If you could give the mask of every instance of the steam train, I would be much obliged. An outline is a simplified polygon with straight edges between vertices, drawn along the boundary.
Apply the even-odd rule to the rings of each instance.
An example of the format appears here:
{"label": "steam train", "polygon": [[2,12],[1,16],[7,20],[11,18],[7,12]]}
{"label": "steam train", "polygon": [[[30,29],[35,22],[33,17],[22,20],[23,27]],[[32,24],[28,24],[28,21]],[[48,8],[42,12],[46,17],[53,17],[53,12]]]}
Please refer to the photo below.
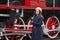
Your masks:
{"label": "steam train", "polygon": [[[33,25],[32,22],[30,21],[30,18],[34,15],[34,10],[24,9],[24,10],[22,9],[19,10],[18,16],[16,16],[17,14],[15,14],[16,11],[18,10],[18,9],[15,11],[15,9],[14,10],[10,10],[10,9],[5,9],[2,11],[2,9],[0,11],[1,11],[1,13],[7,13],[6,15],[6,17],[0,14],[1,15],[1,19],[0,20],[1,22],[0,22],[1,28],[3,28],[3,30],[5,30],[5,31],[1,31],[4,32],[4,34],[3,33],[1,34],[2,37],[2,35],[5,36],[7,40],[9,39],[9,40],[14,40],[15,37],[16,37],[16,40],[19,40],[19,39],[22,40],[26,36],[27,37],[28,36],[29,38],[31,38],[31,31],[32,31],[32,27],[33,27]],[[60,31],[59,28],[60,27],[59,21],[60,21],[60,18],[59,18],[59,11],[56,10],[43,10],[44,21],[42,25],[43,33],[44,33],[44,35],[47,35],[49,38],[56,38],[58,36],[59,32]],[[8,16],[8,13],[10,13]],[[11,13],[14,13],[11,15]],[[14,16],[12,16],[14,14]],[[10,22],[12,22],[11,24]],[[2,19],[4,19],[2,20]],[[20,15],[19,15],[20,14]],[[10,16],[9,15],[10,15]],[[3,17],[2,17],[3,16]],[[11,16],[11,17],[10,16]],[[15,17],[14,16],[15,16]],[[14,18],[13,17],[14,17]]]}
{"label": "steam train", "polygon": [[[44,35],[47,35],[49,38],[53,39],[54,38],[56,38],[59,35],[59,32],[60,32],[60,18],[59,17],[60,17],[60,9],[59,8],[55,8],[55,6],[54,5],[50,6],[50,5],[48,5],[49,2],[47,1],[46,2],[48,2],[47,4],[47,6],[50,6],[50,7],[45,7],[46,5],[45,5],[45,1],[44,0],[42,1],[41,2],[38,1],[37,2],[33,0],[32,1],[26,1],[26,2],[24,1],[25,2],[25,6],[24,6],[24,3],[22,3],[22,5],[17,1],[18,5],[14,3],[16,3],[16,1],[13,1],[11,0],[11,2],[9,3],[9,1],[7,2],[8,3],[6,7],[6,4],[5,3],[3,3],[4,4],[4,6],[1,5],[0,7],[0,38],[2,38],[3,35],[5,37],[4,40],[6,39],[6,40],[31,40],[31,31],[32,31],[33,24],[32,24],[31,20],[30,20],[32,16],[35,14],[35,10],[34,11],[35,7],[39,6],[42,7],[43,10],[43,13],[42,13],[44,17],[44,21],[42,23],[44,24],[41,25],[43,30]],[[30,5],[30,2],[31,2],[31,5]],[[27,2],[29,3],[27,4]],[[1,2],[0,4],[2,4]],[[38,4],[37,6],[36,4]],[[38,3],[38,2],[40,2]],[[58,6],[60,6],[58,5]],[[32,7],[31,7],[32,6]],[[43,7],[44,6],[44,7]]]}

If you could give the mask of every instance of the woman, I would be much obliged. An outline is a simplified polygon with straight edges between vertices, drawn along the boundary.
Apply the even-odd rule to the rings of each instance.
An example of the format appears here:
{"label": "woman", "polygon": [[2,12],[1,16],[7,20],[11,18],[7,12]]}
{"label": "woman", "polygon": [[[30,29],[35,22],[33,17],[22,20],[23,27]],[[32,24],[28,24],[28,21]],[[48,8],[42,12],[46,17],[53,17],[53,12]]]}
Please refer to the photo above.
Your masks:
{"label": "woman", "polygon": [[41,28],[43,18],[42,13],[42,9],[39,7],[38,7],[34,10],[36,10],[36,12],[34,16],[34,17],[31,18],[32,24],[33,22],[32,34],[32,40],[43,40],[43,33],[42,26]]}

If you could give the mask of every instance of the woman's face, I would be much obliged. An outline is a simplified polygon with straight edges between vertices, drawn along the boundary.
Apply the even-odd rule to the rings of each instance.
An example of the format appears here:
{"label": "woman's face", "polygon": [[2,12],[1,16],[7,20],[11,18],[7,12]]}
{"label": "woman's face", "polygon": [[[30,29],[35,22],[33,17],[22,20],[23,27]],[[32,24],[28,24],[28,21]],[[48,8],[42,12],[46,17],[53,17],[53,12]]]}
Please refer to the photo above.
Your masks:
{"label": "woman's face", "polygon": [[36,10],[36,15],[39,15],[39,10]]}

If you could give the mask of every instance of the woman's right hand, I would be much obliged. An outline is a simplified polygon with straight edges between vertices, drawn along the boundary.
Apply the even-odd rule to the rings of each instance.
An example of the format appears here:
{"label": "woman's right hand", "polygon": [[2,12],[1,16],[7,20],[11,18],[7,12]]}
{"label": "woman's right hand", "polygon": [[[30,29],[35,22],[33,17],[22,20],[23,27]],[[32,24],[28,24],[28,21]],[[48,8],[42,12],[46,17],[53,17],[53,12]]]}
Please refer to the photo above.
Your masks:
{"label": "woman's right hand", "polygon": [[30,18],[33,19],[35,17]]}

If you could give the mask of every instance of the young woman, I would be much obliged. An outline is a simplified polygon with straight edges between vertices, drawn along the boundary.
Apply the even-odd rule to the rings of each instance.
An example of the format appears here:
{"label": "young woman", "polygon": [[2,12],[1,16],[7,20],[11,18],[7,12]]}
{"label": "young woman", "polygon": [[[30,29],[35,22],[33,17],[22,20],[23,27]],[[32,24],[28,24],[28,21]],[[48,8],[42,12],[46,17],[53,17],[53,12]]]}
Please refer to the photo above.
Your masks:
{"label": "young woman", "polygon": [[43,40],[43,31],[41,26],[42,24],[43,18],[42,13],[42,9],[39,7],[38,7],[34,10],[36,10],[36,12],[34,16],[34,17],[31,18],[32,24],[33,22],[32,34],[32,40]]}

